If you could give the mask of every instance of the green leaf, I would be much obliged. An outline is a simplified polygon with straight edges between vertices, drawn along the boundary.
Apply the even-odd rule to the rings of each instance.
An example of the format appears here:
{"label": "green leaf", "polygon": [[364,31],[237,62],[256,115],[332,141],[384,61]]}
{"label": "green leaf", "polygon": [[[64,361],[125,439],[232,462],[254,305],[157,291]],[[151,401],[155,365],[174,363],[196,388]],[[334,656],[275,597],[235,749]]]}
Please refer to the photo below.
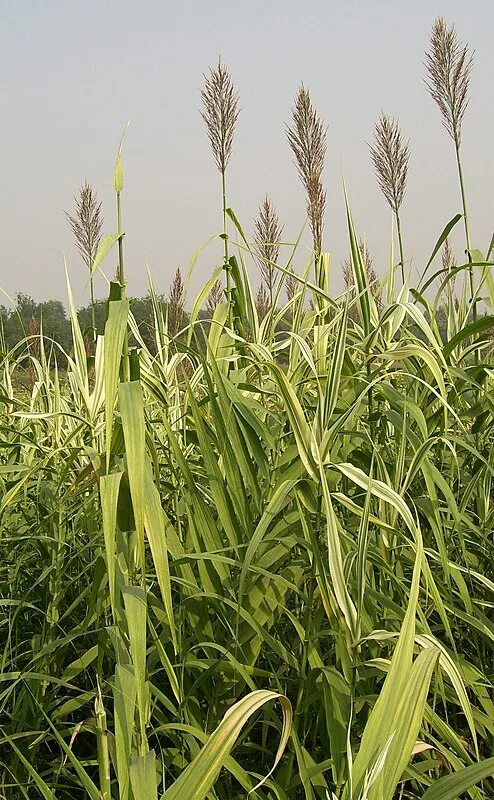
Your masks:
{"label": "green leaf", "polygon": [[130,768],[130,776],[132,789],[134,797],[139,800],[157,800],[157,785],[156,760],[154,750],[152,750],[143,756],[135,756],[132,760]]}
{"label": "green leaf", "polygon": [[[163,794],[161,800],[203,800],[209,792],[242,729],[250,717],[264,705],[274,700],[281,701],[283,713],[282,733],[274,764],[268,776],[272,773],[279,762],[286,746],[290,733],[292,714],[290,703],[285,696],[271,691],[259,690],[251,693],[235,704],[225,715],[222,721],[198,754],[181,775]],[[255,789],[265,782],[266,777]]]}
{"label": "green leaf", "polygon": [[357,292],[357,305],[359,309],[360,315],[365,337],[369,335],[372,329],[378,326],[378,315],[375,301],[369,286],[367,273],[355,230],[349,204],[346,188],[344,189],[346,214],[348,231],[350,242],[350,248],[352,269],[354,282]]}
{"label": "green leaf", "polygon": [[163,602],[167,616],[175,651],[178,652],[178,643],[174,619],[171,588],[168,558],[167,540],[166,533],[171,525],[162,508],[159,493],[154,483],[151,469],[148,465],[145,472],[144,481],[144,521],[147,537],[150,547]]}
{"label": "green leaf", "polygon": [[439,651],[435,648],[430,648],[421,652],[414,662],[411,669],[394,718],[389,718],[388,729],[394,733],[383,768],[376,782],[371,789],[368,796],[369,800],[391,800],[395,795],[396,788],[410,760],[422,723],[428,691],[433,671],[439,658]]}
{"label": "green leaf", "polygon": [[101,241],[97,251],[93,262],[91,266],[91,274],[94,274],[115,244],[123,234],[117,234],[111,234],[104,237]]}
{"label": "green leaf", "polygon": [[328,554],[329,570],[333,585],[333,590],[347,625],[352,638],[356,638],[357,628],[357,612],[348,590],[343,567],[343,559],[341,549],[341,537],[338,528],[337,520],[332,503],[326,475],[321,463],[320,472],[326,519]]}
{"label": "green leaf", "polygon": [[119,787],[119,800],[128,800],[130,789],[130,769],[136,695],[136,685],[133,666],[116,664],[113,690],[114,704],[114,723],[116,770]]}
{"label": "green leaf", "polygon": [[107,468],[109,468],[111,452],[111,442],[114,418],[114,411],[124,340],[126,333],[129,308],[129,303],[127,299],[111,301],[108,305],[108,318],[105,326],[104,345],[104,371],[106,434],[106,446]]}
{"label": "green leaf", "polygon": [[123,171],[122,160],[122,150],[125,136],[127,131],[130,124],[130,120],[126,125],[122,134],[118,149],[114,173],[114,189],[118,194],[122,192],[124,187]]}
{"label": "green leaf", "polygon": [[133,567],[143,569],[144,565],[144,506],[145,440],[145,426],[142,387],[138,381],[120,383],[118,389],[119,407],[121,416],[125,447],[127,468],[136,530],[136,543]]}
{"label": "green leaf", "polygon": [[15,744],[12,738],[6,736],[6,740],[10,745],[26,769],[29,775],[30,775],[44,800],[57,800],[56,796],[38,773]]}
{"label": "green leaf", "polygon": [[118,499],[121,481],[123,473],[119,472],[100,477],[100,487],[102,514],[103,529],[110,598],[114,620],[118,619],[120,604],[116,589],[116,531],[117,521]]}
{"label": "green leaf", "polygon": [[[442,246],[448,237],[452,230],[462,217],[462,214],[458,213],[449,221],[443,230],[433,249],[432,253],[421,276],[419,284],[420,285],[432,262]],[[421,290],[424,291],[425,287]]]}
{"label": "green leaf", "polygon": [[448,358],[459,344],[466,339],[493,328],[494,326],[494,315],[485,315],[479,319],[465,326],[447,342],[443,349],[444,358]]}
{"label": "green leaf", "polygon": [[[358,793],[364,782],[366,774],[375,760],[380,750],[387,742],[392,731],[398,728],[400,721],[399,714],[400,706],[410,684],[415,633],[415,619],[418,599],[423,551],[421,539],[419,539],[415,561],[409,602],[398,640],[384,684],[365,727],[361,740],[359,750],[354,762],[352,779],[354,796],[358,798]],[[348,794],[344,800],[349,800]]]}
{"label": "green leaf", "polygon": [[147,607],[145,590],[140,587],[134,586],[129,586],[122,589],[130,642],[130,651],[134,668],[141,741],[146,743],[146,726],[149,714],[149,689],[146,679],[146,629]]}
{"label": "green leaf", "polygon": [[494,756],[477,763],[473,764],[458,771],[452,774],[444,776],[433,783],[422,796],[422,800],[455,800],[471,788],[481,781],[489,777],[494,776]]}

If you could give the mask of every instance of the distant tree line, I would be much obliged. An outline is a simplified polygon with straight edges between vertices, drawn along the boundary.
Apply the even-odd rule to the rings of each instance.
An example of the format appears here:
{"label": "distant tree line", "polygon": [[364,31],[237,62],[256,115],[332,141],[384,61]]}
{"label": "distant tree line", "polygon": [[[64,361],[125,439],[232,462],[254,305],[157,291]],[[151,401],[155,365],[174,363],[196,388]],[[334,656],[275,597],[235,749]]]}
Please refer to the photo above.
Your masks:
{"label": "distant tree line", "polygon": [[[15,305],[10,308],[0,304],[0,352],[4,354],[19,347],[19,356],[26,352],[27,343],[31,341],[31,352],[38,353],[40,332],[43,337],[46,352],[56,351],[58,364],[63,365],[66,361],[66,355],[72,352],[72,335],[70,318],[64,305],[60,300],[37,301],[27,294],[18,293],[15,298]],[[77,312],[78,319],[86,344],[88,354],[93,353],[93,325],[98,333],[103,335],[107,311],[107,300],[95,300]],[[131,299],[131,309],[143,339],[150,351],[154,352],[156,348],[154,332],[154,312],[152,298],[148,295]],[[171,299],[163,295],[158,296],[158,303],[161,307],[163,318],[168,318],[168,329],[171,336],[175,336],[187,323],[188,318],[180,298],[177,278],[175,278],[175,294]]]}

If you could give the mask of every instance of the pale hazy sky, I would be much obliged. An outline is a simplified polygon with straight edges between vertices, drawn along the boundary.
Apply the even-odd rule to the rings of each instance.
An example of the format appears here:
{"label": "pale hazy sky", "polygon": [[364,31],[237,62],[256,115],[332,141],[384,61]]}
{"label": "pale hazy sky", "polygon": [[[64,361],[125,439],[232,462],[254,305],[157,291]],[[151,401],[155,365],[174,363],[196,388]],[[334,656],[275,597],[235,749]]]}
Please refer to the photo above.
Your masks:
{"label": "pale hazy sky", "polygon": [[[240,95],[241,110],[228,182],[230,202],[249,234],[257,206],[267,191],[277,206],[288,240],[294,240],[305,219],[304,201],[283,129],[297,88],[303,80],[328,127],[328,152],[325,176],[328,193],[324,247],[332,254],[332,286],[341,287],[340,264],[347,251],[341,177],[345,177],[358,233],[365,236],[379,272],[383,273],[389,248],[390,214],[374,180],[366,143],[381,110],[398,117],[412,150],[408,190],[402,210],[406,254],[420,270],[445,223],[460,209],[452,145],[424,85],[424,53],[433,19],[440,14],[456,25],[459,36],[476,50],[470,105],[464,124],[464,164],[471,209],[474,246],[485,250],[494,226],[493,91],[493,53],[494,5],[490,0],[386,1],[269,0],[189,2],[88,0],[0,0],[0,140],[0,287],[12,295],[21,290],[38,299],[65,298],[64,253],[78,305],[87,302],[87,275],[74,247],[63,211],[72,208],[73,196],[86,178],[103,200],[106,233],[115,232],[112,180],[116,149],[125,121],[131,121],[124,148],[125,186],[123,204],[127,274],[130,294],[144,294],[148,264],[159,291],[165,291],[178,264],[185,270],[195,249],[221,226],[219,183],[199,111],[203,73],[221,56],[229,66]],[[200,258],[191,289],[207,278],[214,266],[216,250],[210,248]],[[114,271],[112,256],[103,265],[109,278]],[[98,277],[98,294],[105,294],[105,281]],[[301,249],[298,265],[307,257]]]}

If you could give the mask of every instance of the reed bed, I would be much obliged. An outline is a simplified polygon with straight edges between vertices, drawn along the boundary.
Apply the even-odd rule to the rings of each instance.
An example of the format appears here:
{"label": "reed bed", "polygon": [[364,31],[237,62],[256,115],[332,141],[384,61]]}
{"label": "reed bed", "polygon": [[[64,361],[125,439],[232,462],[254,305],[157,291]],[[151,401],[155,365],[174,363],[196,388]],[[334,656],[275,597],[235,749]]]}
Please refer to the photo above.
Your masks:
{"label": "reed bed", "polygon": [[[494,797],[492,669],[494,423],[492,340],[494,293],[491,253],[473,249],[468,238],[465,264],[456,264],[447,238],[463,218],[468,237],[467,207],[444,227],[416,286],[409,286],[400,233],[399,256],[378,279],[347,205],[349,252],[345,293],[333,298],[327,291],[328,256],[323,247],[325,129],[304,86],[298,92],[288,136],[305,192],[315,252],[301,265],[301,247],[281,242],[282,227],[270,198],[262,202],[251,242],[226,202],[226,177],[238,115],[237,97],[227,67],[220,61],[206,80],[204,120],[221,178],[224,255],[185,314],[185,290],[180,272],[175,277],[166,314],[154,291],[153,348],[142,338],[125,291],[121,200],[124,186],[121,148],[116,164],[117,232],[102,238],[89,270],[104,268],[107,254],[118,249],[118,272],[110,287],[105,328],[89,358],[69,287],[72,338],[65,372],[40,332],[0,358],[1,600],[0,795],[6,798],[121,800],[311,800],[486,799]],[[438,87],[452,76],[436,63],[453,49],[452,84],[468,94],[467,57],[444,22],[435,22],[429,65],[433,91],[460,158],[456,126],[463,120],[465,95],[450,107]],[[384,116],[378,121],[372,156],[384,194],[398,221],[410,153],[396,121]],[[28,359],[33,377],[29,391],[15,391],[15,370]],[[261,304],[251,277],[260,266],[264,288]]]}

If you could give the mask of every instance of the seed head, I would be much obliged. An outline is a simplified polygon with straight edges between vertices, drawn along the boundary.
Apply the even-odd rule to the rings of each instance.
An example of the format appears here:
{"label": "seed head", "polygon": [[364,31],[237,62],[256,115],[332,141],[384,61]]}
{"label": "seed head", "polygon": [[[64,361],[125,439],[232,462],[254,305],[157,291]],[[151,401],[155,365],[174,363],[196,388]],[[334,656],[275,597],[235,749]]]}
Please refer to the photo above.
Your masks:
{"label": "seed head", "polygon": [[180,330],[182,325],[185,305],[185,289],[180,268],[177,269],[169,289],[167,309],[168,313],[168,328],[170,336],[175,336]]}
{"label": "seed head", "polygon": [[404,140],[398,121],[382,113],[375,126],[374,137],[374,144],[369,147],[379,185],[388,203],[395,214],[399,211],[406,189],[408,169],[410,154],[409,145]]}
{"label": "seed head", "polygon": [[221,173],[225,173],[232,151],[235,128],[239,112],[238,101],[238,95],[235,90],[229,70],[220,58],[216,67],[210,69],[209,76],[205,76],[205,84],[201,94],[203,102],[203,110],[201,114],[204,120],[216,165]]}
{"label": "seed head", "polygon": [[442,257],[441,255],[442,265],[444,270],[449,270],[453,269],[456,265],[456,261],[452,247],[449,238],[446,238],[442,251]]}
{"label": "seed head", "polygon": [[75,206],[74,214],[65,212],[76,241],[77,248],[87,267],[91,269],[101,240],[103,220],[101,209],[102,202],[98,202],[96,193],[86,181],[81,188],[78,197],[74,198]]}
{"label": "seed head", "polygon": [[471,74],[473,63],[473,54],[469,53],[468,45],[463,45],[458,39],[454,25],[448,28],[444,19],[440,17],[435,20],[430,39],[430,49],[426,54],[425,64],[428,74],[426,82],[428,90],[441,112],[443,124],[458,147],[461,141],[461,127],[464,115],[469,102],[469,91]]}
{"label": "seed head", "polygon": [[274,206],[267,195],[259,208],[257,217],[254,221],[254,242],[259,256],[257,259],[262,278],[270,294],[272,293],[275,276],[275,265],[278,259],[281,237],[283,228],[280,224],[276,210]]}
{"label": "seed head", "polygon": [[286,126],[287,138],[294,155],[299,175],[306,192],[307,204],[307,211],[313,239],[314,250],[316,257],[320,255],[322,248],[323,220],[326,202],[326,192],[322,183],[322,174],[326,152],[326,129],[321,119],[312,105],[309,92],[302,83],[297,93],[292,113],[292,126]]}

